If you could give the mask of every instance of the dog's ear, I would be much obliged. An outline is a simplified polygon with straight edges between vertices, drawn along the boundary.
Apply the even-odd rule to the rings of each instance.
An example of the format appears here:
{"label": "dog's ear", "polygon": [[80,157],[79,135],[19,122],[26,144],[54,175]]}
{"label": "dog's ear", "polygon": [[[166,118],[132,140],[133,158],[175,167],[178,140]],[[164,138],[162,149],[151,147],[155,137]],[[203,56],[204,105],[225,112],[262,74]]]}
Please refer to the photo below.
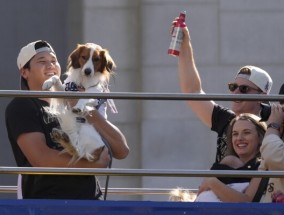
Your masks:
{"label": "dog's ear", "polygon": [[81,51],[82,53],[83,45],[79,44],[77,44],[77,46],[75,50],[74,49],[70,55],[69,54],[67,68],[68,70],[71,67],[75,68],[73,69],[80,68],[79,60],[80,56]]}
{"label": "dog's ear", "polygon": [[110,55],[107,49],[103,49],[100,53],[102,60],[103,58],[102,68],[103,66],[102,71],[105,69],[110,73],[113,72],[116,67],[116,65],[114,61]]}
{"label": "dog's ear", "polygon": [[112,59],[110,60],[108,59],[107,61],[106,68],[108,72],[110,72],[115,71],[113,70],[117,67],[116,66],[113,60]]}

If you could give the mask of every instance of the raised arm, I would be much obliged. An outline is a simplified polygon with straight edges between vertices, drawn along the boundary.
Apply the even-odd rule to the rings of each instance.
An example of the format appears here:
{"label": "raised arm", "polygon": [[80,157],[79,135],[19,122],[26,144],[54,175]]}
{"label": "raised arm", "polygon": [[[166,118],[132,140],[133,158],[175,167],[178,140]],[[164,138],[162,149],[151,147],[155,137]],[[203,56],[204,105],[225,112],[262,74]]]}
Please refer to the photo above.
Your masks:
{"label": "raised arm", "polygon": [[[204,94],[200,77],[197,69],[195,64],[193,51],[190,36],[189,31],[187,27],[183,28],[184,36],[180,52],[178,63],[179,79],[181,91],[184,93],[191,93]],[[188,100],[187,103],[188,105],[204,124],[211,128],[212,124],[212,114],[215,102],[211,101],[198,101]]]}

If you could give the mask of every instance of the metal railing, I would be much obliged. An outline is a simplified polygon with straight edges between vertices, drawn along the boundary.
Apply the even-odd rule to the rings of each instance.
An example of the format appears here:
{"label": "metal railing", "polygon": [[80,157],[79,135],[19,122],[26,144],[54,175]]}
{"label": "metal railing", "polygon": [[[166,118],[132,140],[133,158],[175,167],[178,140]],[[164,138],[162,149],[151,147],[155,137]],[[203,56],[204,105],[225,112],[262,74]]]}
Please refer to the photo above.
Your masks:
{"label": "metal railing", "polygon": [[114,176],[133,176],[168,177],[230,177],[234,176],[243,177],[274,177],[284,178],[284,171],[252,171],[244,170],[246,171],[232,170],[196,170],[174,169],[126,169],[114,168],[110,169],[106,168],[52,168],[46,167],[42,168],[34,167],[0,167],[0,174],[26,174],[39,175],[37,174],[46,175],[50,175],[54,174],[59,175],[86,175],[107,176],[105,175]]}
{"label": "metal railing", "polygon": [[[0,174],[17,174],[50,175],[54,174],[59,175],[86,175],[107,176],[105,175],[122,177],[125,176],[137,176],[160,177],[251,177],[273,177],[284,178],[284,171],[250,171],[228,170],[195,170],[173,169],[166,169],[168,170],[160,169],[120,169],[116,168],[112,169],[102,168],[49,168],[27,167],[0,167]],[[174,189],[152,188],[108,188],[108,194],[133,195],[167,195]],[[17,186],[0,186],[0,192],[5,193],[16,193],[17,189]],[[183,188],[185,190],[193,192],[191,193],[196,193],[197,189],[187,189]],[[103,193],[105,190],[103,187],[102,189]]]}
{"label": "metal railing", "polygon": [[[48,168],[26,167],[0,167],[0,174],[39,174],[78,175],[90,175],[103,176],[107,175],[112,176],[139,176],[162,177],[228,177],[232,176],[237,177],[284,177],[284,171],[252,171],[218,170],[204,170],[162,169],[106,169],[102,168],[98,169],[82,168]],[[113,93],[85,93],[61,92],[39,91],[2,90],[0,90],[0,97],[28,97],[51,98],[98,98],[132,100],[204,100],[227,101],[245,100],[260,101],[284,101],[284,95],[234,94],[195,94],[173,93],[125,93],[121,92]],[[118,193],[139,195],[150,194],[168,194],[171,189],[147,188],[108,188],[108,193]],[[0,186],[0,192],[16,192],[17,186]],[[197,189],[192,189],[193,193]]]}
{"label": "metal railing", "polygon": [[[128,195],[143,195],[141,196],[148,195],[168,195],[172,190],[173,189],[163,188],[108,188],[107,190],[108,194]],[[17,186],[0,186],[0,193],[17,193]],[[185,189],[194,193],[198,192],[197,191],[197,189]],[[105,188],[101,188],[101,189],[103,193],[105,192]]]}
{"label": "metal railing", "polygon": [[181,93],[131,93],[121,92],[99,93],[90,93],[82,92],[78,93],[70,92],[61,92],[39,91],[32,91],[10,90],[0,90],[0,97],[28,97],[51,98],[98,98],[130,100],[204,100],[227,101],[249,100],[254,101],[284,101],[284,95],[274,95],[252,94],[201,94],[187,93],[189,94]]}

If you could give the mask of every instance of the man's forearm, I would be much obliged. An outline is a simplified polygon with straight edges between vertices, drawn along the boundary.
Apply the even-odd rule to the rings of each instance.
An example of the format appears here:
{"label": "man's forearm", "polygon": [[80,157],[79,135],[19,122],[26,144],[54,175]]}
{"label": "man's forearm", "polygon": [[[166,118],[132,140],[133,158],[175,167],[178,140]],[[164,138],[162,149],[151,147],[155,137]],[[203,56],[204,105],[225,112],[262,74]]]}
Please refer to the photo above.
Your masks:
{"label": "man's forearm", "polygon": [[94,110],[91,115],[91,116],[88,117],[88,121],[92,124],[104,139],[106,140],[110,147],[112,151],[113,156],[117,159],[123,159],[128,155],[129,151],[129,150],[126,139],[122,132],[114,125],[100,115],[98,111]]}

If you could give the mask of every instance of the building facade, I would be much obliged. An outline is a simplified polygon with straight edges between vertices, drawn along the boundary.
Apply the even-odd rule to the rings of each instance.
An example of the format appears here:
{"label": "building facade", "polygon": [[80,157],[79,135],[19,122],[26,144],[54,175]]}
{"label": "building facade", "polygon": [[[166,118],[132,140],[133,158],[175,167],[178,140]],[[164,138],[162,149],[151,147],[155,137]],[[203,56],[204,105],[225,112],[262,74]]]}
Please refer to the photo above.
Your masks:
{"label": "building facade", "polygon": [[[1,90],[19,90],[19,75],[16,64],[16,59],[19,49],[28,42],[39,39],[48,40],[54,47],[64,72],[68,55],[79,43],[94,42],[108,49],[117,65],[116,75],[110,86],[112,92],[179,93],[177,66],[178,59],[167,55],[167,51],[171,37],[169,31],[172,20],[182,11],[187,11],[186,21],[191,34],[196,63],[200,73],[204,90],[209,93],[228,93],[227,86],[241,66],[250,64],[262,67],[270,73],[274,83],[271,94],[277,93],[283,82],[284,51],[284,1],[280,0],[121,0],[48,0],[43,1],[33,0],[1,0],[0,4],[1,48],[2,46],[0,71],[3,76],[0,80]],[[183,101],[123,100],[114,100],[118,109],[118,114],[108,113],[109,120],[119,127],[125,135],[131,150],[129,156],[125,160],[113,162],[113,168],[156,169],[208,169],[214,160],[216,148],[216,134],[201,123]],[[130,177],[110,177],[109,187],[173,188],[178,187],[197,188],[201,178],[161,177]],[[0,114],[1,120],[1,140],[0,161],[2,166],[16,166],[8,140],[5,127],[4,116],[5,107],[11,98],[1,98]],[[108,199],[167,200],[167,196],[115,196],[110,195]],[[0,175],[0,185],[16,185],[16,175]],[[14,194],[0,194],[5,198],[15,198]],[[100,177],[102,187],[104,187],[105,177]],[[227,106],[231,103],[221,101],[220,103]]]}

